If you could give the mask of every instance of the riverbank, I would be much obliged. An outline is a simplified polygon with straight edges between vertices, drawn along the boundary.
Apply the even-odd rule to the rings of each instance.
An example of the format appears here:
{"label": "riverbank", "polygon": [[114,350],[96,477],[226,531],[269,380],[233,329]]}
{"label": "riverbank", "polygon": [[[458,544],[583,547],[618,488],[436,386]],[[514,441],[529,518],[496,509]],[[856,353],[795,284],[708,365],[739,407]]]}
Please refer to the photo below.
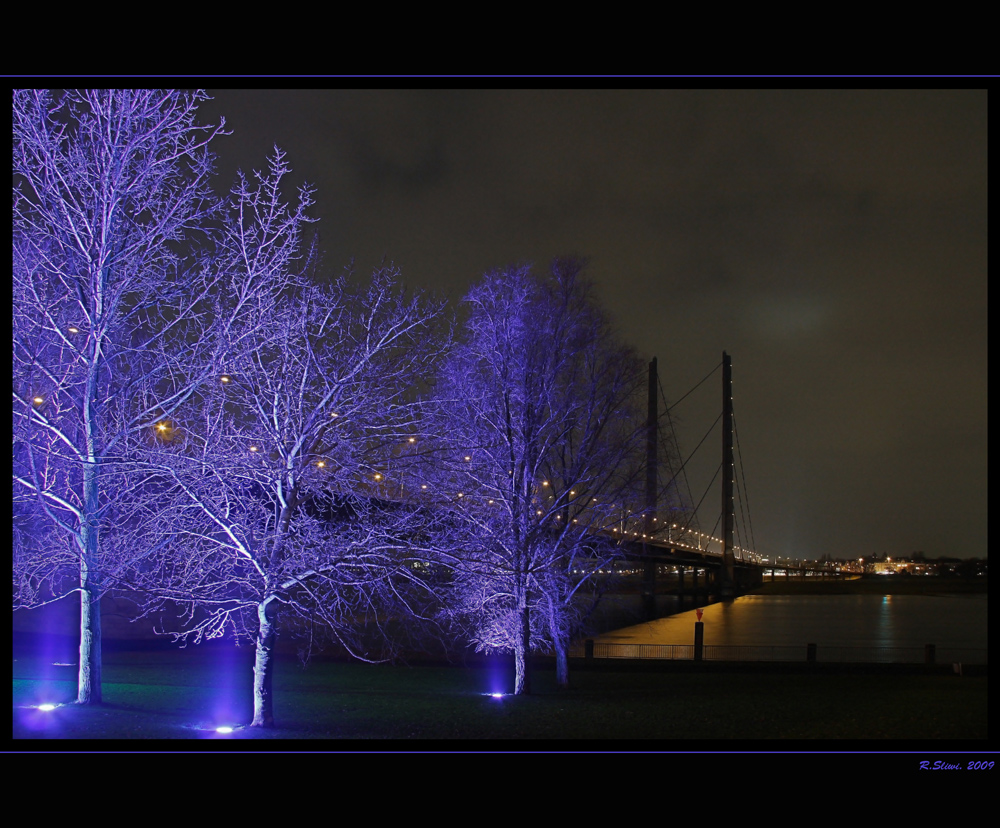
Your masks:
{"label": "riverbank", "polygon": [[794,577],[765,582],[761,587],[751,590],[746,594],[763,595],[841,595],[845,594],[868,595],[943,595],[988,594],[988,577],[966,578],[904,576],[881,576],[875,575],[846,580]]}
{"label": "riverbank", "polygon": [[[71,703],[75,695],[75,668],[37,657],[19,658],[13,664],[13,738],[20,740],[118,740],[118,749],[151,749],[156,740],[202,739],[219,741],[272,740],[332,740],[326,750],[356,749],[519,750],[567,750],[557,740],[577,740],[571,750],[635,749],[665,751],[718,749],[743,751],[766,742],[771,748],[884,750],[895,741],[912,747],[918,739],[955,749],[962,741],[987,739],[988,679],[984,676],[874,672],[830,673],[784,670],[719,669],[718,665],[655,665],[635,662],[584,666],[574,663],[569,690],[557,687],[551,660],[533,659],[531,696],[494,698],[491,693],[510,691],[514,674],[509,659],[495,658],[471,667],[428,665],[410,667],[316,660],[305,669],[291,657],[278,656],[274,682],[275,730],[243,729],[222,737],[215,729],[221,725],[237,726],[250,720],[253,652],[215,643],[168,651],[139,650],[106,653],[104,669],[104,705],[84,709]],[[67,705],[45,713],[37,707],[42,703]],[[381,740],[406,740],[405,749]]]}

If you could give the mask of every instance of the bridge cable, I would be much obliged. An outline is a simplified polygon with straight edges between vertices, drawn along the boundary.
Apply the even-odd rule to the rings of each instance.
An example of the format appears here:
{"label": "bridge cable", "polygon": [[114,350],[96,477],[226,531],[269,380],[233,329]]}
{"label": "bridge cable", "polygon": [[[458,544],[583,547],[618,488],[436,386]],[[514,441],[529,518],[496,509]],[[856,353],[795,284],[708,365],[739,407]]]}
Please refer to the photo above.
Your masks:
{"label": "bridge cable", "polygon": [[721,510],[719,517],[713,527],[712,533],[710,533],[710,537],[715,538],[717,534],[715,534],[718,530],[723,516]]}
{"label": "bridge cable", "polygon": [[[714,430],[716,425],[722,420],[722,413],[720,412],[719,416],[703,437],[695,448],[681,466],[676,475],[668,482],[668,486],[676,479],[677,475],[683,472],[687,464],[694,456],[701,446]],[[690,518],[684,526],[685,530],[690,528],[692,523],[696,521],[698,507],[696,506],[693,510]],[[698,505],[704,500],[705,495],[703,495]],[[716,476],[719,474],[716,471]]]}
{"label": "bridge cable", "polygon": [[[676,445],[676,433],[673,428],[673,422],[669,412],[678,405],[713,375],[724,364],[721,360],[710,372],[672,405],[667,405],[662,386],[657,373],[657,381],[660,393]],[[687,463],[691,460],[714,429],[721,420],[723,415],[721,411],[719,415],[715,421],[667,484],[668,488],[681,474],[688,490],[689,502],[693,502],[693,498],[685,471]],[[711,489],[722,468],[722,462],[719,466],[684,526],[683,531],[689,530],[697,521],[697,512],[708,493]]]}
{"label": "bridge cable", "polygon": [[740,458],[740,470],[743,481],[743,498],[746,504],[747,521],[749,526],[751,547],[750,548],[756,551],[755,541],[752,524],[752,513],[749,502],[749,493],[745,478],[745,466],[742,460],[738,435],[738,429],[736,428],[735,413],[734,415],[734,431],[736,435],[737,451]]}
{"label": "bridge cable", "polygon": [[[672,406],[667,404],[662,384],[657,372],[657,382],[661,399],[670,427],[674,445],[679,455],[679,445],[673,420],[670,414],[671,409],[675,407],[715,373],[724,363],[721,361],[702,379],[677,400]],[[682,476],[687,493],[688,504],[693,504],[693,496],[688,478],[686,474],[687,459],[676,473],[670,468],[672,476],[663,488],[668,490],[678,476]],[[698,526],[697,513],[692,511],[692,517],[687,523],[688,528],[693,523]],[[687,460],[694,456],[701,444],[699,443]],[[670,451],[665,451],[666,457],[670,458]],[[715,428],[713,424],[708,433]],[[707,433],[702,442],[707,438]]]}
{"label": "bridge cable", "polygon": [[[672,444],[667,443],[665,447],[665,454],[669,470],[672,476],[664,488],[668,488],[676,479],[679,474],[682,478],[687,497],[687,505],[693,504],[693,496],[686,471],[683,464],[678,472],[674,473],[673,466],[671,462],[672,453],[669,449],[673,448],[678,458],[680,457],[680,447],[673,418],[670,413],[670,409],[665,398],[662,384],[657,374],[657,382],[660,396],[669,427]],[[681,505],[683,506],[683,499]]]}
{"label": "bridge cable", "polygon": [[[739,474],[736,474],[734,468],[734,481],[736,489],[736,500],[739,505],[739,514],[734,522],[734,528],[736,536],[736,545],[746,549],[750,539],[746,530],[746,516],[744,510],[745,477],[744,479],[742,489],[740,485],[740,476],[743,472],[742,465],[742,461],[737,442],[736,454],[739,465]],[[734,433],[735,431],[735,413],[734,415]]]}
{"label": "bridge cable", "polygon": [[736,545],[745,549],[751,549],[749,536],[747,533],[747,521],[744,509],[745,485],[745,479],[743,487],[740,486],[740,478],[738,475],[735,479],[737,500],[739,504],[739,514],[734,526],[736,537]]}
{"label": "bridge cable", "polygon": [[736,423],[735,411],[733,409],[733,424],[736,441],[737,453],[740,459],[740,473],[743,480],[743,492],[741,500],[741,514],[744,499],[746,502],[746,511],[750,534],[750,542],[749,549],[756,553],[756,547],[752,525],[752,514],[750,508],[748,493],[745,478],[745,467],[743,463],[740,448],[738,433],[738,429]]}
{"label": "bridge cable", "polygon": [[667,408],[668,413],[673,407],[678,405],[688,396],[715,373],[723,364],[720,360],[720,363],[715,366],[706,376],[673,404]]}
{"label": "bridge cable", "polygon": [[[713,477],[706,488],[704,493],[696,506],[692,515],[692,521],[697,512],[708,493],[712,488],[722,469],[723,463],[722,465],[721,461]],[[687,531],[690,527],[691,521],[683,527],[683,531]],[[718,521],[715,526],[718,527]],[[714,534],[709,536],[714,537]]]}

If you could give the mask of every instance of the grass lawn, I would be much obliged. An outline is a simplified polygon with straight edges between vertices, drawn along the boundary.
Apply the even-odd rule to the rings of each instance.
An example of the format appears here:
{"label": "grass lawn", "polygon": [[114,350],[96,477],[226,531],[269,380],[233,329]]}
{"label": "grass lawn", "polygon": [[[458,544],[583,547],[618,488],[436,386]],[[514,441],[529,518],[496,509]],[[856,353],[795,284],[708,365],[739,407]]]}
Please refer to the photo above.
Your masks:
{"label": "grass lawn", "polygon": [[76,666],[55,666],[50,659],[18,653],[13,666],[14,739],[180,740],[202,739],[226,742],[253,740],[472,740],[442,744],[443,749],[458,749],[493,740],[595,740],[587,749],[691,750],[713,740],[766,740],[776,750],[775,740],[832,740],[824,748],[834,750],[860,739],[873,750],[886,750],[886,740],[964,740],[987,738],[987,677],[933,674],[817,674],[755,670],[575,670],[568,690],[557,689],[551,668],[534,669],[531,696],[492,698],[487,693],[510,688],[509,666],[371,665],[353,662],[315,661],[303,669],[292,657],[278,662],[274,685],[276,729],[239,729],[223,737],[214,728],[249,722],[251,715],[252,650],[206,644],[181,650],[105,652],[103,705],[86,708],[68,704],[46,713],[33,706],[46,702],[71,702],[75,697]]}

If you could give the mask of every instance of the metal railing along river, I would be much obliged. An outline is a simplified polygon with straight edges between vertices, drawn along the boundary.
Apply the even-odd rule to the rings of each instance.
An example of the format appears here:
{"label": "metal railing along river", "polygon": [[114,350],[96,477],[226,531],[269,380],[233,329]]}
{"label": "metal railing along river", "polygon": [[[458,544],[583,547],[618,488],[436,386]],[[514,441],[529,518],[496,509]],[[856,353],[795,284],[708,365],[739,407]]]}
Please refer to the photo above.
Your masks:
{"label": "metal railing along river", "polygon": [[609,643],[589,641],[580,643],[571,649],[570,656],[600,659],[646,659],[714,661],[719,662],[795,662],[810,661],[830,663],[876,663],[881,664],[900,663],[918,664],[951,663],[988,664],[988,650],[971,648],[936,648],[934,644],[921,647],[890,647],[818,646],[811,644],[800,646],[713,645],[667,644]]}

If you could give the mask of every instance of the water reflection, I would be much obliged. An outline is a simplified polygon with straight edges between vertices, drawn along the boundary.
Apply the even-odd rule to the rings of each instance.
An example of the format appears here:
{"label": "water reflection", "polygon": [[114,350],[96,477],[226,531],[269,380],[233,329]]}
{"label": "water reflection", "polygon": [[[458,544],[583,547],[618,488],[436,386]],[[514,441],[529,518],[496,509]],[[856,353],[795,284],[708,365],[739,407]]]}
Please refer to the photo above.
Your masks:
{"label": "water reflection", "polygon": [[[704,607],[704,644],[711,645],[805,646],[806,642],[824,646],[873,647],[921,647],[929,642],[941,647],[986,649],[987,645],[987,595],[939,596],[911,595],[846,595],[810,596],[749,595]],[[598,636],[595,641],[613,643],[692,644],[696,612],[692,610],[669,617],[628,627]]]}

